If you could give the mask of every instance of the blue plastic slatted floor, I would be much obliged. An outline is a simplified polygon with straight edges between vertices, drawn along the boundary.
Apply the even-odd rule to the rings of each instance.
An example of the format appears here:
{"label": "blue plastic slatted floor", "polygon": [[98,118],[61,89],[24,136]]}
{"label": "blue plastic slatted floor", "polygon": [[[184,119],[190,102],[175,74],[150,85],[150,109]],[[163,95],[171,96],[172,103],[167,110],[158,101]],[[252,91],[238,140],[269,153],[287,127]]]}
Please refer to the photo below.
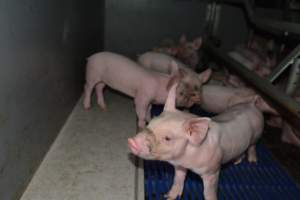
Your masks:
{"label": "blue plastic slatted floor", "polygon": [[[300,200],[300,190],[296,184],[271,156],[270,152],[261,144],[257,145],[258,164],[251,164],[244,160],[240,165],[234,165],[230,164],[223,167],[220,174],[218,189],[218,199],[221,200],[270,200]],[[157,200],[164,199],[163,196],[170,188],[173,180],[174,170],[172,166],[166,162],[154,161],[144,161],[145,183],[145,199],[150,200]],[[186,200],[190,199],[195,200],[203,199],[203,187],[201,178],[197,175],[191,172],[189,172],[186,179],[182,199]],[[152,110],[152,115],[158,115],[161,111],[161,107],[155,106]],[[193,109],[194,113],[200,114],[200,111]]]}

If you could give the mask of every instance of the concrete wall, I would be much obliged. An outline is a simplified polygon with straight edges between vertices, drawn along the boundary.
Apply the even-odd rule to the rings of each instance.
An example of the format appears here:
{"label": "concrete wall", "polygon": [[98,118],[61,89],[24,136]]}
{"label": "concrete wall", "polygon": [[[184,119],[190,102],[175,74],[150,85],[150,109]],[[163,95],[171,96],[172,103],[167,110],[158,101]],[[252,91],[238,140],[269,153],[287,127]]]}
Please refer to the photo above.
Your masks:
{"label": "concrete wall", "polygon": [[74,105],[82,91],[82,83],[84,75],[84,68],[85,58],[93,52],[99,50],[102,44],[103,20],[103,1],[97,0],[89,0],[85,1],[77,0],[50,0],[46,1],[34,0],[5,0],[0,2],[0,92],[1,96],[0,101],[0,200],[12,200],[18,198],[54,139]]}

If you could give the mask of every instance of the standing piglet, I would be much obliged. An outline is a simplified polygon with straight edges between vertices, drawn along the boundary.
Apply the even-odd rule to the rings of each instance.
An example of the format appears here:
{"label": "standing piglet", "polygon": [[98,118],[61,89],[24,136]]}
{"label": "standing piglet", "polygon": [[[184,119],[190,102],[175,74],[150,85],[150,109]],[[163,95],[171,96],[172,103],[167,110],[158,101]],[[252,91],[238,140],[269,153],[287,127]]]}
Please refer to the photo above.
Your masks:
{"label": "standing piglet", "polygon": [[204,196],[206,200],[217,200],[217,190],[218,180],[221,164],[238,159],[247,151],[248,155],[248,162],[257,162],[255,144],[262,132],[263,128],[263,114],[255,107],[255,100],[250,103],[237,105],[229,109],[224,113],[212,118],[201,117],[176,110],[175,105],[175,94],[176,86],[173,86],[170,91],[162,114],[151,121],[145,129],[132,138],[128,138],[128,144],[133,154],[146,159],[153,159],[166,161],[174,165],[175,169],[175,175],[173,184],[167,195],[168,200],[174,199],[182,194],[187,168],[201,176],[204,186]]}
{"label": "standing piglet", "polygon": [[173,79],[171,75],[162,74],[146,70],[133,61],[123,56],[109,52],[100,52],[102,53],[97,53],[88,58],[88,61],[86,69],[86,79],[83,104],[85,109],[90,108],[91,94],[94,88],[96,89],[97,98],[97,102],[102,109],[106,111],[106,107],[103,96],[103,90],[106,85],[127,95],[133,97],[138,118],[138,125],[140,128],[144,127],[146,114],[150,108],[150,104],[153,103],[163,104],[165,101],[168,93],[167,88],[168,83]]}
{"label": "standing piglet", "polygon": [[138,62],[144,67],[156,71],[164,73],[169,74],[173,68],[179,68],[180,80],[178,87],[178,98],[183,98],[186,102],[189,98],[193,98],[193,103],[201,103],[202,90],[201,89],[202,85],[208,81],[212,72],[210,68],[198,74],[176,59],[175,58],[165,54],[153,52],[147,52],[138,57]]}
{"label": "standing piglet", "polygon": [[[177,65],[173,65],[171,75],[161,73],[148,70],[143,68],[133,61],[123,56],[109,52],[100,52],[102,53],[97,53],[88,58],[88,61],[86,69],[86,79],[83,104],[86,109],[90,108],[91,94],[94,88],[96,89],[97,98],[97,102],[102,109],[106,111],[106,107],[103,96],[103,90],[106,85],[127,95],[134,98],[135,107],[138,118],[138,125],[141,129],[145,124],[145,118],[149,115],[152,103],[157,104],[164,104],[168,94],[168,90],[174,81],[177,81],[184,76],[180,73],[179,73]],[[183,87],[178,88],[177,106],[190,107],[195,103],[190,100],[190,98],[191,93],[185,88],[183,92]]]}

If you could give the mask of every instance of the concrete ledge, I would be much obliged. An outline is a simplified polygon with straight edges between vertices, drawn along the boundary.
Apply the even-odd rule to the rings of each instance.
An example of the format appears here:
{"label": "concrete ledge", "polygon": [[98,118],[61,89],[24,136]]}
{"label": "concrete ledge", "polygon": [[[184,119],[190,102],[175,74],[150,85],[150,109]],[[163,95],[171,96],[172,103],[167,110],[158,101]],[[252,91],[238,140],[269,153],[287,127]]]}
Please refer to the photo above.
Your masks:
{"label": "concrete ledge", "polygon": [[109,91],[105,93],[106,101],[108,108],[108,112],[102,112],[95,104],[91,110],[86,111],[82,108],[81,99],[77,104],[65,125],[54,143],[45,158],[22,197],[21,200],[121,200],[144,199],[144,192],[143,169],[135,167],[134,162],[130,158],[127,146],[127,138],[136,133],[136,117],[133,102],[132,100]]}

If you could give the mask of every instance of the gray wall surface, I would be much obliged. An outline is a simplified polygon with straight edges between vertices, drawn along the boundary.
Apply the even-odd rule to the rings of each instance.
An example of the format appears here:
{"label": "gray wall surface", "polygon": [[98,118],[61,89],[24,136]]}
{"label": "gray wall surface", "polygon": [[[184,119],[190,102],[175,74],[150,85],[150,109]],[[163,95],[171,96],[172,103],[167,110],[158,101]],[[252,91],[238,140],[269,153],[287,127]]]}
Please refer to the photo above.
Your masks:
{"label": "gray wall surface", "polygon": [[181,34],[185,33],[189,40],[202,34],[204,27],[206,4],[199,0],[107,0],[105,7],[105,39],[104,48],[107,50],[132,56],[146,51],[159,44],[163,39],[168,38],[178,40]]}
{"label": "gray wall surface", "polygon": [[103,35],[103,13],[104,3],[100,0],[89,0],[85,1],[77,0],[50,0],[46,1],[34,0],[2,0],[0,4],[0,92],[1,96],[0,101],[0,200],[7,200],[18,199],[39,164],[73,107],[82,91],[83,84],[85,58],[92,53],[101,49]]}
{"label": "gray wall surface", "polygon": [[248,30],[249,32],[248,26],[246,20],[246,16],[241,8],[241,7],[227,5],[223,4],[221,7],[219,24],[217,32],[218,37],[221,39],[222,43],[221,47],[223,51],[228,51],[235,47],[238,43],[239,44],[246,42],[248,38]]}
{"label": "gray wall surface", "polygon": [[[205,19],[207,4],[201,0],[114,0],[107,0],[105,4],[105,36],[104,49],[131,56],[144,52],[155,46],[159,45],[162,40],[168,38],[174,39],[177,41],[182,33],[186,34],[189,40],[203,34],[205,26]],[[231,49],[237,44],[243,42],[247,39],[248,29],[245,17],[241,8],[224,4],[221,6],[220,21],[217,33],[222,41],[222,49],[227,51]]]}

